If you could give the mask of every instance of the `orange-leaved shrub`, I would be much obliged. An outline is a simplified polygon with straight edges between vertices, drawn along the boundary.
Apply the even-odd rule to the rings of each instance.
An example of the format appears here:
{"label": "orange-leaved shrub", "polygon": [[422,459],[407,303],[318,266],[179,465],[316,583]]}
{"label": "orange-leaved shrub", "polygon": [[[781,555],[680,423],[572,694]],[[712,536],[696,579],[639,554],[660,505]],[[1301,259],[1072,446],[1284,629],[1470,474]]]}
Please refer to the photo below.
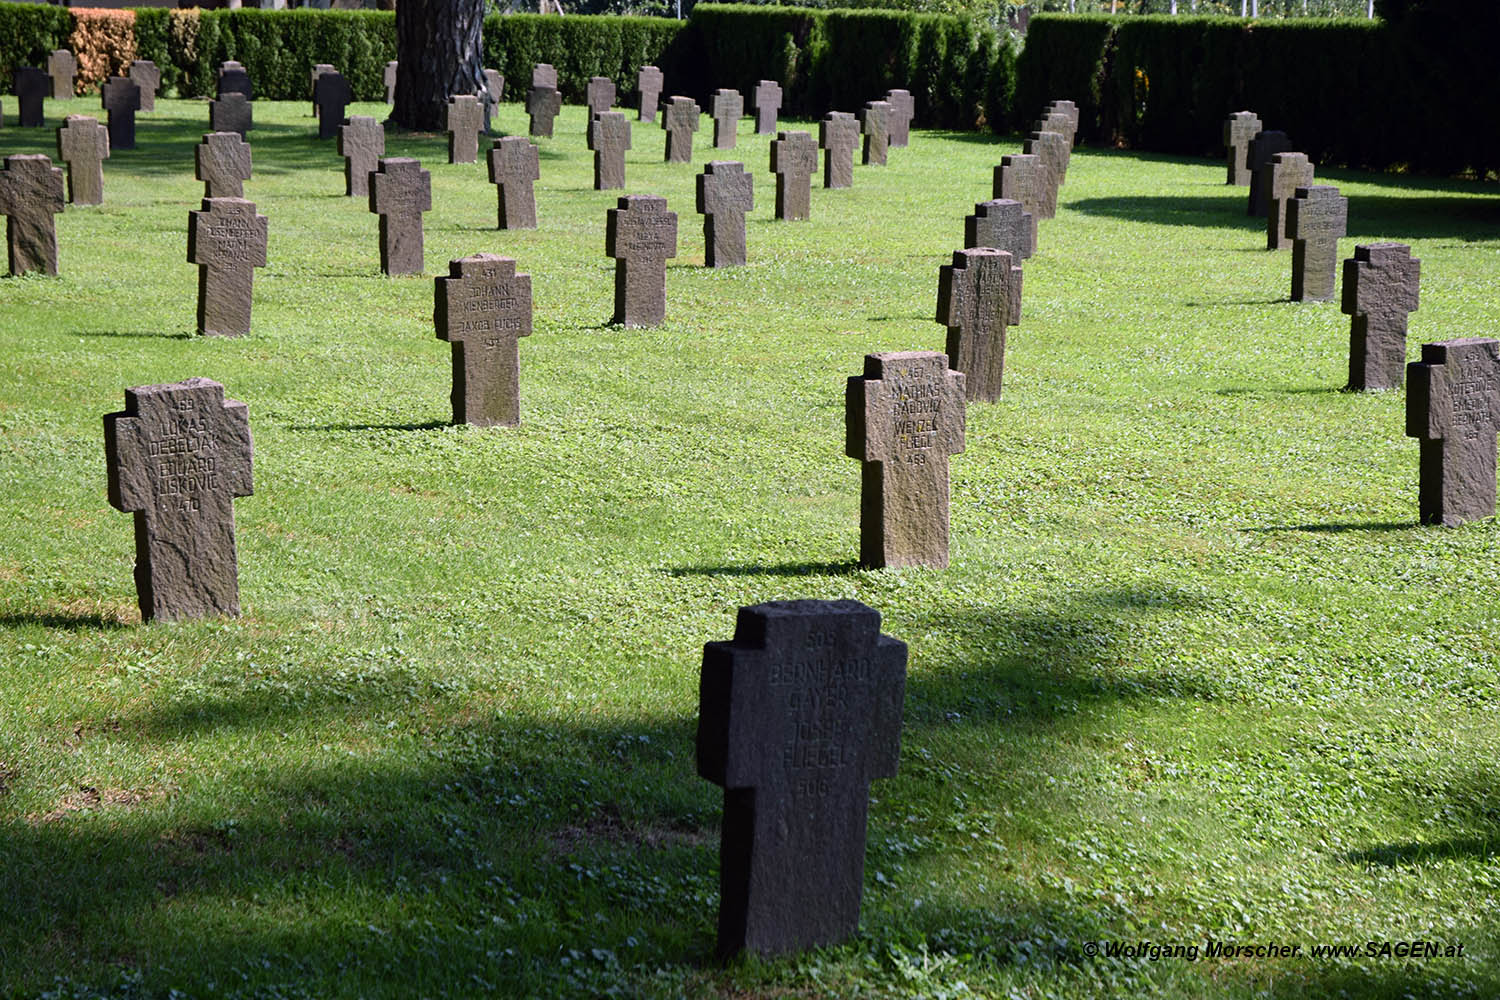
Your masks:
{"label": "orange-leaved shrub", "polygon": [[132,10],[88,8],[70,8],[73,24],[68,46],[76,56],[79,65],[74,87],[77,93],[97,92],[101,84],[110,76],[125,75],[136,54],[134,25],[135,15]]}

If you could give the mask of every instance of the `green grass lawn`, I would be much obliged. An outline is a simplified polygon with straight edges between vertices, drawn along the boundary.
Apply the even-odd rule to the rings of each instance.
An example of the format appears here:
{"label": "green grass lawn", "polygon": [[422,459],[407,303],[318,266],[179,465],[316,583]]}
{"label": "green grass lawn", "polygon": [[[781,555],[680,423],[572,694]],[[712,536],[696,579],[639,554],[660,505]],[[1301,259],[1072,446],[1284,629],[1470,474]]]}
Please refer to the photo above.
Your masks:
{"label": "green grass lawn", "polygon": [[[593,192],[582,108],[567,107],[542,151],[538,231],[500,232],[484,165],[447,165],[444,136],[390,136],[388,154],[419,157],[433,174],[424,277],[388,279],[378,271],[377,218],[343,193],[342,162],[302,103],[257,103],[249,197],[270,220],[270,266],[256,273],[253,335],[236,341],[193,337],[197,269],[186,262],[186,220],[201,198],[191,151],[207,125],[204,103],[163,99],[105,168],[105,204],[58,217],[61,277],[0,279],[0,995],[66,997],[1124,997],[1495,997],[1500,987],[1500,526],[1417,527],[1417,444],[1404,436],[1404,394],[1344,394],[1349,322],[1335,303],[1289,303],[1291,253],[1267,251],[1220,163],[1080,148],[1025,276],[1024,322],[1011,333],[1003,401],[969,407],[967,450],[952,460],[952,566],[945,571],[857,569],[859,465],[844,456],[843,385],[869,351],[944,348],[934,312],[938,274],[1012,141],[923,131],[845,191],[813,190],[811,222],[776,223],[767,140],[742,121],[737,150],[715,154],[700,131],[693,168],[662,163],[662,131],[635,122],[627,192],[662,194],[679,214],[680,254],[668,267],[668,323],[655,330],[614,329],[604,216],[619,192]],[[692,750],[702,643],[731,637],[738,606],[804,596],[864,600],[911,649],[900,776],[873,786],[861,937],[845,946],[774,962],[713,963],[720,790],[696,777]],[[133,385],[212,377],[250,407],[256,493],[236,502],[243,618],[142,627],[136,612],[131,518],[107,506],[101,420]],[[1351,201],[1346,242],[1407,241],[1424,263],[1410,344],[1500,331],[1500,200],[1488,186],[1328,171]],[[449,426],[449,346],[434,337],[432,276],[477,251],[513,255],[533,280],[536,334],[522,342],[522,426],[509,430]],[[707,271],[693,177],[713,156],[740,159],[757,175],[747,268]],[[1209,941],[1302,946],[1301,956],[1147,960],[1089,955],[1092,943]],[[1454,958],[1310,958],[1312,945],[1418,940],[1465,946]],[[0,151],[53,153],[53,132],[6,125]],[[97,107],[48,101],[48,126]],[[524,112],[505,104],[495,127],[525,134]]]}

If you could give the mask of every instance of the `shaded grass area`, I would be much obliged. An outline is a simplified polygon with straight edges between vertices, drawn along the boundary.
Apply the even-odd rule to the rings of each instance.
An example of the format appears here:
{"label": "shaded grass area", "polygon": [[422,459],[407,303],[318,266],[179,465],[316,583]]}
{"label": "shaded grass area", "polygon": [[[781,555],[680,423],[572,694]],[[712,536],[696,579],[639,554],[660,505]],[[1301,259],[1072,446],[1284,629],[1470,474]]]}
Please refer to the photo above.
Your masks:
{"label": "shaded grass area", "polygon": [[[869,350],[942,349],[935,280],[1007,144],[924,132],[845,191],[815,190],[809,223],[775,223],[767,141],[744,123],[734,152],[697,148],[693,169],[662,164],[662,132],[636,122],[626,191],[663,194],[679,214],[680,252],[668,274],[668,323],[653,331],[613,329],[603,215],[617,194],[593,191],[581,109],[567,108],[544,152],[537,232],[499,232],[483,166],[446,165],[442,137],[391,135],[388,154],[418,156],[433,173],[434,209],[426,218],[427,278],[380,276],[374,215],[343,195],[342,164],[301,103],[257,103],[249,196],[270,219],[270,266],[258,272],[253,335],[235,342],[192,338],[196,270],[184,261],[187,213],[201,196],[191,155],[208,117],[202,102],[164,101],[106,166],[106,205],[60,216],[61,277],[0,280],[0,822],[0,995],[75,997],[635,996],[1488,997],[1500,992],[1500,792],[1493,777],[1500,695],[1500,537],[1492,521],[1447,531],[1416,526],[1416,445],[1402,436],[1403,394],[1344,395],[1348,321],[1333,304],[1288,303],[1290,253],[1272,254],[1216,163],[1080,149],[1027,276],[1023,323],[1011,332],[1004,400],[970,409],[967,451],[953,460],[953,567],[941,573],[857,568],[858,467],[843,456],[843,384]],[[796,596],[863,599],[912,650],[900,776],[874,786],[862,937],[845,946],[778,961],[713,964],[719,792],[694,776],[693,740],[701,643],[731,636],[738,606]],[[250,406],[257,492],[237,503],[242,619],[141,627],[134,606],[130,520],[106,505],[100,421],[131,384],[213,377]],[[1354,242],[1399,238],[1424,260],[1411,343],[1490,332],[1500,312],[1500,200],[1484,186],[1340,173]],[[533,277],[536,333],[522,343],[523,426],[507,430],[448,426],[448,349],[431,331],[432,280],[451,258],[483,251],[511,254]],[[745,269],[706,271],[692,176],[711,158],[743,160],[758,180]],[[1301,944],[1299,958],[1161,959],[1095,957],[1090,942],[1190,943]],[[1463,958],[1309,958],[1311,946],[1420,939],[1465,946]],[[49,131],[4,129],[0,150],[49,151]],[[502,105],[497,127],[524,134],[524,114]],[[91,110],[48,101],[48,119]]]}

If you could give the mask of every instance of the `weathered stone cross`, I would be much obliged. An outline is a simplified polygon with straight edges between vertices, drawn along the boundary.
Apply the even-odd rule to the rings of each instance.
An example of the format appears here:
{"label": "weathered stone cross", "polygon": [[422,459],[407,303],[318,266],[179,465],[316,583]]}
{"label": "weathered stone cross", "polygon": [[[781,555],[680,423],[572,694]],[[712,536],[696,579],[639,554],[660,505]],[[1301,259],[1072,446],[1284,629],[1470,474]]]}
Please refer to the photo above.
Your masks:
{"label": "weathered stone cross", "polygon": [[376,169],[379,160],[385,153],[385,138],[383,126],[376,118],[368,116],[350,116],[339,128],[338,151],[345,159],[346,196],[367,196],[369,174]]}
{"label": "weathered stone cross", "polygon": [[607,111],[594,116],[590,122],[587,140],[587,147],[594,152],[594,190],[625,188],[625,151],[631,148],[631,126],[624,112]]}
{"label": "weathered stone cross", "polygon": [[257,215],[255,203],[235,197],[231,198],[204,198],[201,211],[190,211],[187,256],[189,262],[199,265],[197,332],[206,336],[242,336],[250,333],[254,268],[267,266],[268,223],[265,216]]}
{"label": "weathered stone cross", "polygon": [[204,198],[242,198],[243,184],[252,174],[252,149],[236,131],[207,133],[195,149],[195,177],[205,183]]}
{"label": "weathered stone cross", "polygon": [[1497,428],[1500,424],[1500,341],[1489,338],[1464,338],[1422,345],[1421,361],[1411,363],[1407,368],[1406,434],[1420,439],[1419,511],[1421,523],[1455,526],[1465,521],[1494,516],[1496,503],[1496,454]]}
{"label": "weathered stone cross", "polygon": [[753,175],[745,172],[742,162],[711,161],[697,179],[697,211],[704,215],[705,263],[708,267],[738,266],[746,263],[746,242],[745,213],[753,209]]}
{"label": "weathered stone cross", "polygon": [[65,125],[57,129],[57,143],[59,159],[67,163],[68,197],[74,205],[94,205],[102,203],[102,161],[110,155],[107,129],[90,116],[71,115],[65,119]]}
{"label": "weathered stone cross", "polygon": [[370,210],[380,215],[380,251],[382,271],[389,275],[420,274],[423,270],[423,214],[432,208],[430,173],[422,169],[418,160],[411,158],[383,158],[378,161],[377,170],[370,175],[369,190]]}
{"label": "weathered stone cross", "polygon": [[49,275],[58,274],[58,253],[54,215],[64,212],[64,180],[62,169],[53,167],[49,158],[41,154],[13,154],[5,157],[5,169],[0,172],[0,214],[7,216],[8,272],[13,275],[36,271]]}
{"label": "weathered stone cross", "polygon": [[1344,261],[1341,306],[1344,313],[1351,315],[1350,354],[1348,389],[1360,391],[1394,389],[1402,384],[1405,367],[1408,314],[1418,308],[1421,260],[1411,257],[1409,245],[1388,242],[1355,246],[1355,257]]}
{"label": "weathered stone cross", "polygon": [[537,229],[537,216],[533,182],[539,179],[539,159],[538,148],[523,136],[506,136],[495,142],[490,150],[488,162],[490,182],[497,185],[498,207],[498,229]]}
{"label": "weathered stone cross", "polygon": [[651,195],[631,195],[619,198],[617,206],[607,211],[606,254],[616,259],[615,310],[611,322],[631,327],[660,325],[665,318],[665,280],[666,260],[677,255],[677,214],[668,210],[665,198]]}
{"label": "weathered stone cross", "polygon": [[854,151],[859,142],[860,123],[851,112],[829,111],[819,122],[819,144],[824,153],[824,176],[823,185],[825,189],[848,188],[852,185]]}
{"label": "weathered stone cross", "polygon": [[434,315],[437,337],[452,344],[452,405],[454,422],[485,426],[513,426],[519,423],[519,364],[518,339],[532,334],[532,299],[530,275],[517,273],[515,259],[491,254],[480,254],[450,261],[450,274],[436,279]]}
{"label": "weathered stone cross", "polygon": [[993,402],[1001,398],[1007,326],[1020,323],[1022,280],[1022,270],[1010,252],[982,246],[955,252],[951,264],[941,266],[936,319],[948,328],[946,348],[951,367],[965,376],[966,399]]}
{"label": "weathered stone cross", "polygon": [[804,220],[810,218],[810,197],[811,177],[818,165],[818,150],[809,133],[802,131],[778,132],[778,138],[770,143],[770,167],[776,178],[775,218],[785,220]]}
{"label": "weathered stone cross", "polygon": [[1326,301],[1333,298],[1338,239],[1346,234],[1348,199],[1339,195],[1338,187],[1326,185],[1314,185],[1298,189],[1287,210],[1287,235],[1293,239],[1292,283],[1291,295],[1292,301]]}

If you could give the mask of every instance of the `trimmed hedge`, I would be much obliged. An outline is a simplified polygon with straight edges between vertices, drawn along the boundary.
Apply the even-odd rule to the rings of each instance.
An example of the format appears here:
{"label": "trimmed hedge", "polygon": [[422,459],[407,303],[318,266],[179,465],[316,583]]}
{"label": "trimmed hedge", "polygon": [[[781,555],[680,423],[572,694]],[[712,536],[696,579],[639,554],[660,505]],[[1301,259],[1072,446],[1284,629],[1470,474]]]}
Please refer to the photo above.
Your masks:
{"label": "trimmed hedge", "polygon": [[0,3],[0,87],[7,93],[11,92],[13,70],[19,67],[32,66],[45,69],[47,56],[53,50],[65,47],[72,28],[72,19],[67,8],[43,4]]}
{"label": "trimmed hedge", "polygon": [[635,91],[639,67],[664,64],[667,51],[682,29],[683,22],[659,18],[619,16],[556,16],[521,14],[491,15],[485,18],[483,33],[485,66],[499,71],[506,78],[505,99],[524,102],[535,63],[551,63],[558,71],[558,86],[566,101],[582,103],[589,78],[601,75],[614,80],[621,101]]}
{"label": "trimmed hedge", "polygon": [[1103,15],[1051,16],[1039,14],[1032,16],[1026,36],[1025,45],[1017,61],[1015,99],[1018,124],[1028,124],[1039,116],[1042,108],[1051,100],[1072,100],[1079,106],[1079,139],[1098,141],[1102,134],[1100,108],[1107,47],[1120,18]]}
{"label": "trimmed hedge", "polygon": [[254,83],[256,98],[311,101],[309,71],[315,63],[334,64],[349,82],[356,100],[384,100],[383,69],[385,62],[396,58],[394,12],[384,11],[295,9],[291,10],[241,9],[201,11],[197,58],[176,62],[188,95],[209,96],[214,92],[217,66],[226,59],[242,62]]}

